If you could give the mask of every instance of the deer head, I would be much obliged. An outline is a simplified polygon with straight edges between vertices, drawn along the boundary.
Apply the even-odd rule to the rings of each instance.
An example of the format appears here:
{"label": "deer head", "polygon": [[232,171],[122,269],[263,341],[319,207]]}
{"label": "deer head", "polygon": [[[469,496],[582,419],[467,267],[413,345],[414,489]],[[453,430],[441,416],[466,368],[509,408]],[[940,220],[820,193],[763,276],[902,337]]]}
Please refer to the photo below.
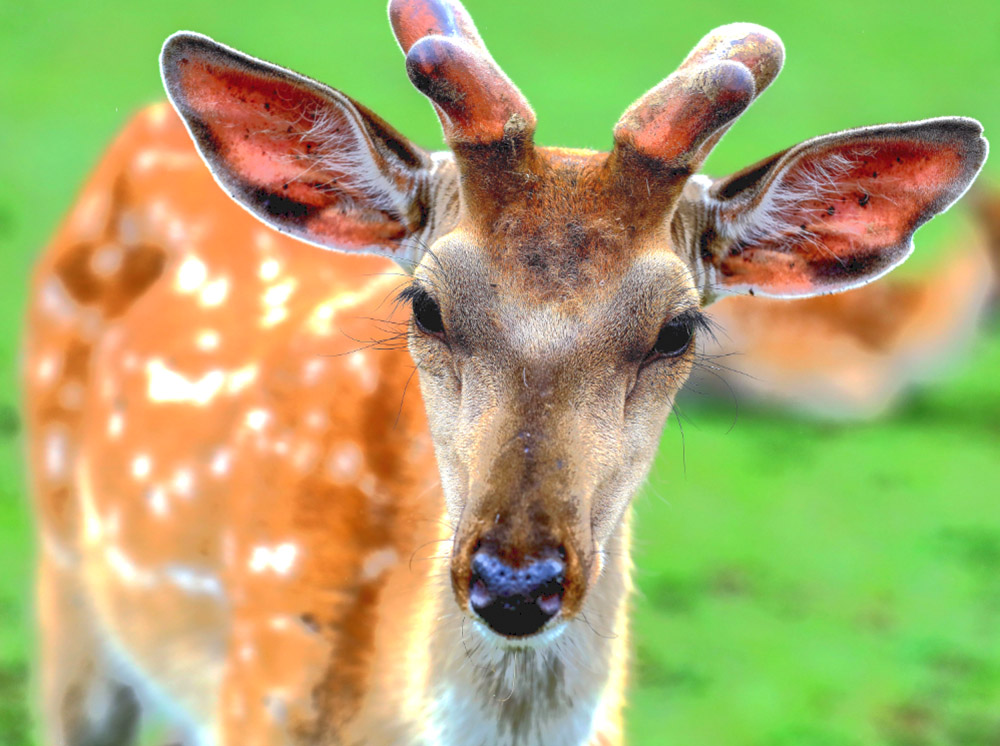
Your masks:
{"label": "deer head", "polygon": [[602,554],[650,465],[675,396],[692,368],[697,337],[707,329],[703,306],[725,293],[797,297],[836,292],[872,281],[907,258],[916,228],[952,204],[971,184],[988,151],[978,122],[958,117],[865,128],[812,139],[723,179],[711,179],[696,172],[729,126],[775,78],[783,62],[783,46],[774,32],[748,23],[725,26],[706,35],[676,71],[630,107],[617,124],[609,153],[542,147],[532,143],[536,119],[527,101],[492,59],[466,11],[456,0],[391,0],[388,13],[412,83],[432,101],[450,150],[432,154],[413,144],[362,105],[333,89],[191,33],[177,33],[164,44],[161,69],[168,93],[218,182],[245,208],[279,230],[328,249],[376,253],[393,258],[413,276],[400,296],[413,306],[408,344],[419,374],[454,536],[450,578],[458,606],[501,644],[523,644],[540,631],[556,630],[579,613],[602,569]]}

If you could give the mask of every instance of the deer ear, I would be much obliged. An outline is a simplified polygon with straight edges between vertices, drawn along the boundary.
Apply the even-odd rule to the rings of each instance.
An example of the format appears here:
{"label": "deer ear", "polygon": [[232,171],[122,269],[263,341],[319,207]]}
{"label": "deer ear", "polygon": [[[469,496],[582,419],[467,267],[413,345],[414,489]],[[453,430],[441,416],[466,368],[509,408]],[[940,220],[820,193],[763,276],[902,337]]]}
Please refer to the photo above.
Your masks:
{"label": "deer ear", "polygon": [[714,183],[701,193],[701,209],[707,209],[708,219],[696,253],[707,288],[706,294],[757,294],[779,297],[803,297],[841,291],[870,282],[904,261],[911,254],[913,232],[923,223],[949,207],[967,190],[984,162],[988,148],[978,121],[962,118],[942,118],[913,123],[864,128],[815,138]]}
{"label": "deer ear", "polygon": [[411,240],[424,226],[428,212],[426,184],[431,177],[432,159],[369,110],[337,91],[295,73],[248,56],[198,34],[179,32],[166,40],[161,55],[161,71],[166,90],[216,180],[239,204],[276,229],[325,248],[383,254],[407,266],[417,259],[419,241]]}

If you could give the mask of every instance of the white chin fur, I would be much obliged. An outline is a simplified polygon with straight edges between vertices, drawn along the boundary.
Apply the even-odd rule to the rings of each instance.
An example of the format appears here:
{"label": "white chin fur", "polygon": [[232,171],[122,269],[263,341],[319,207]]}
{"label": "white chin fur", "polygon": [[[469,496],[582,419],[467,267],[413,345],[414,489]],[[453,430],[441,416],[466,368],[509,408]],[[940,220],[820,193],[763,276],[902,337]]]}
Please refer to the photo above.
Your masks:
{"label": "white chin fur", "polygon": [[495,648],[504,650],[519,649],[539,649],[544,648],[551,644],[561,636],[567,627],[567,623],[561,617],[547,624],[543,631],[523,638],[510,638],[497,634],[484,623],[473,617],[473,627],[486,643]]}

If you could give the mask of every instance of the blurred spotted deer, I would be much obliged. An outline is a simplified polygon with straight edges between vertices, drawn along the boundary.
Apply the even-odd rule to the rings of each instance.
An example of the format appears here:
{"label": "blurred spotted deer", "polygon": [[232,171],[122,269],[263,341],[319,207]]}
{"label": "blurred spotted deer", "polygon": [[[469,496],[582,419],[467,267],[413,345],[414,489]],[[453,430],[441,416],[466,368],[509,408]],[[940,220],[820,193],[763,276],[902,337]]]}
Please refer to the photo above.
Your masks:
{"label": "blurred spotted deer", "polygon": [[624,112],[609,153],[535,146],[532,108],[490,56],[467,13],[455,0],[391,0],[388,13],[412,83],[432,101],[449,150],[427,153],[345,94],[192,33],[177,33],[162,48],[162,74],[171,103],[143,111],[115,142],[37,268],[28,323],[26,378],[33,483],[40,529],[39,612],[42,626],[44,715],[51,743],[301,744],[602,745],[620,744],[628,656],[629,504],[650,467],[671,403],[694,365],[709,303],[724,296],[807,297],[854,288],[877,278],[908,257],[913,231],[968,188],[987,155],[979,124],[963,117],[871,127],[815,138],[719,180],[697,171],[728,127],[776,77],[784,59],[780,39],[762,27],[740,23],[711,31],[673,73]]}

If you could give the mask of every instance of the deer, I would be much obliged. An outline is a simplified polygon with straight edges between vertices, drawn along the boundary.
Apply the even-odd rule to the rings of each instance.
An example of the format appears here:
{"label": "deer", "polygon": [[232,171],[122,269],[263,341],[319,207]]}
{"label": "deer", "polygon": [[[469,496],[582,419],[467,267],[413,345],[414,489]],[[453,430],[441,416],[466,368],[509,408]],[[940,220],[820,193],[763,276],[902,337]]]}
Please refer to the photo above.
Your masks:
{"label": "deer", "polygon": [[713,396],[739,411],[744,402],[756,407],[780,407],[796,416],[843,422],[869,419],[892,410],[913,387],[936,379],[962,357],[984,319],[991,315],[1000,283],[1000,229],[995,218],[1000,201],[995,193],[980,191],[967,228],[949,246],[948,253],[924,276],[873,283],[842,293],[810,297],[790,304],[786,300],[734,295],[719,300],[710,311],[716,333],[704,338],[699,349],[701,360],[685,387],[694,394]]}
{"label": "deer", "polygon": [[134,743],[141,738],[196,745],[357,744],[608,746],[622,743],[629,649],[631,501],[647,476],[665,421],[710,328],[706,307],[724,296],[803,298],[850,290],[877,279],[908,258],[916,228],[960,199],[988,155],[980,123],[960,116],[867,127],[813,138],[721,179],[698,172],[712,148],[779,73],[785,50],[776,33],[748,22],[722,26],[704,37],[676,70],[629,107],[615,126],[610,151],[536,146],[534,111],[488,52],[468,12],[455,0],[391,0],[387,12],[413,85],[428,98],[442,125],[447,151],[425,151],[352,97],[190,31],[166,39],[159,62],[169,101],[141,112],[114,142],[35,269],[23,367],[31,475],[38,525],[42,711],[52,744]]}

